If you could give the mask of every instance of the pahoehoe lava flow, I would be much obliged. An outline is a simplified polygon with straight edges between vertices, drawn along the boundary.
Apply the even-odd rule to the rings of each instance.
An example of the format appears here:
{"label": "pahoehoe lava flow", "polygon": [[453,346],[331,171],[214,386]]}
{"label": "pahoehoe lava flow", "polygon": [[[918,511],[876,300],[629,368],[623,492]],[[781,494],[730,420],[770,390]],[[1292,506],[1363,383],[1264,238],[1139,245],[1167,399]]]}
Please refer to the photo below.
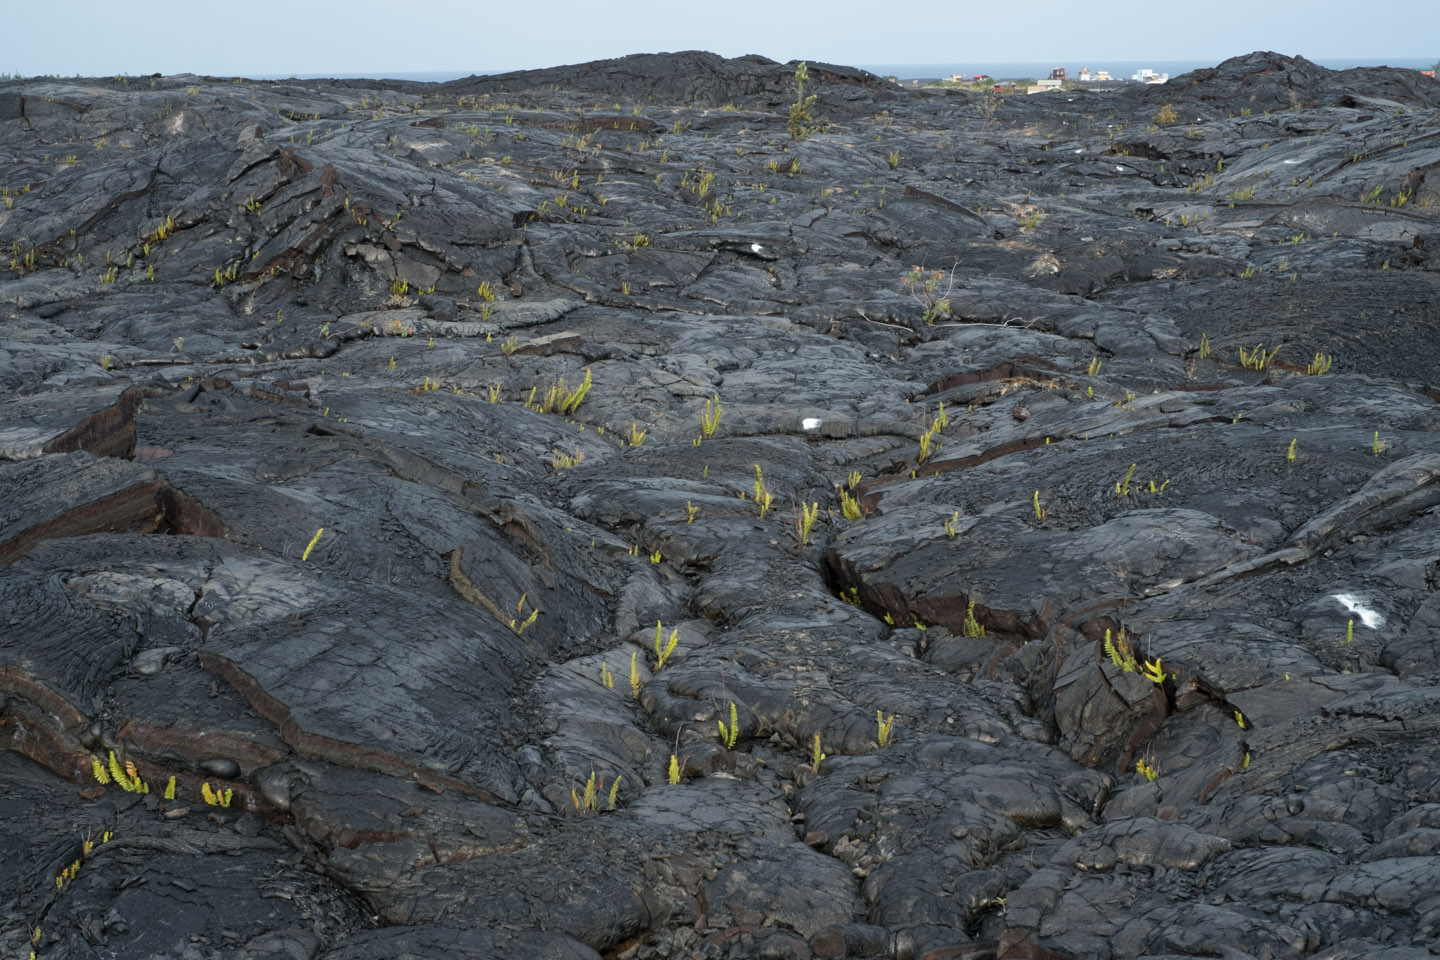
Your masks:
{"label": "pahoehoe lava flow", "polygon": [[851,67],[813,63],[797,108],[796,65],[692,51],[437,83],[177,77],[7,80],[0,92],[0,956],[76,960],[490,958],[1417,958],[1440,951],[1440,367],[1440,84],[1411,70],[1326,70],[1302,58],[1255,52],[1154,86],[1022,96],[903,88]]}

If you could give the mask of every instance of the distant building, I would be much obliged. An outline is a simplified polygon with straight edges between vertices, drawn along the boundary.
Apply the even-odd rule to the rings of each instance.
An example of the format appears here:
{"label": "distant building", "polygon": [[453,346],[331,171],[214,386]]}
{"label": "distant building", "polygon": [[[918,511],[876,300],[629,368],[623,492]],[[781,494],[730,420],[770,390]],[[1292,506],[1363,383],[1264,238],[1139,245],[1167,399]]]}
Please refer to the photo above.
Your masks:
{"label": "distant building", "polygon": [[1113,78],[1109,72],[1104,70],[1099,70],[1090,78],[1095,82],[1108,82],[1113,81]]}
{"label": "distant building", "polygon": [[1142,68],[1132,75],[1130,79],[1137,82],[1160,84],[1168,82],[1169,77],[1168,73],[1163,74],[1159,74],[1148,68]]}
{"label": "distant building", "polygon": [[1063,89],[1064,80],[1056,78],[1038,80],[1033,84],[1028,85],[1026,91],[1029,94],[1042,93],[1056,90]]}
{"label": "distant building", "polygon": [[1419,72],[1424,76],[1426,76],[1435,79],[1437,75],[1435,70],[1423,70]]}
{"label": "distant building", "polygon": [[1054,67],[1051,72],[1049,79],[1062,81],[1066,79],[1066,69],[1063,67]]}
{"label": "distant building", "polygon": [[1079,82],[1090,82],[1092,79],[1092,73],[1089,67],[1082,67],[1078,75]]}

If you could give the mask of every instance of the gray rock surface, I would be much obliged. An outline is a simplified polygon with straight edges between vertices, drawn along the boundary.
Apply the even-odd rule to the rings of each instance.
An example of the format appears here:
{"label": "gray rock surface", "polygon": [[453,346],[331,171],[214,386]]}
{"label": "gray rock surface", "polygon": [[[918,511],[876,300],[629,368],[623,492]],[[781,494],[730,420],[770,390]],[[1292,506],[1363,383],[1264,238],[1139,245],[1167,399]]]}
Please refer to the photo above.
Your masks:
{"label": "gray rock surface", "polygon": [[816,129],[789,137],[794,65],[685,52],[433,84],[357,80],[260,83],[206,76],[0,83],[0,689],[0,955],[75,958],[931,958],[1312,957],[1408,960],[1440,952],[1440,593],[1440,259],[1440,85],[1409,71],[1329,69],[1260,52],[1153,87],[1004,99],[965,92],[906,92],[853,68],[810,64]]}

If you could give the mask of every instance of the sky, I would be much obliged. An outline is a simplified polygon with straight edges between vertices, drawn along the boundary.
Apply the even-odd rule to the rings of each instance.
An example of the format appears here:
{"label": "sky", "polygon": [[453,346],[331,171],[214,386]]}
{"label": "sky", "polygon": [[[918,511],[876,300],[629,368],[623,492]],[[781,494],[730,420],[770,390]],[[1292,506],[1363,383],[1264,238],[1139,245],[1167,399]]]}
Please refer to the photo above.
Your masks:
{"label": "sky", "polygon": [[350,74],[380,76],[431,71],[490,72],[545,67],[647,52],[705,49],[727,56],[757,53],[783,62],[796,59],[844,64],[876,64],[1053,61],[1061,63],[1152,60],[1218,61],[1255,50],[1375,63],[1406,58],[1440,59],[1440,0],[1390,0],[1358,10],[1354,0],[1310,0],[1304,4],[1225,0],[1188,4],[1103,0],[914,0],[879,4],[866,0],[727,0],[695,4],[672,0],[545,0],[523,4],[508,0],[350,0],[345,4],[264,0],[230,4],[204,0],[167,0],[117,5],[111,0],[71,0],[65,4],[15,3],[4,17],[10,42],[0,54],[0,74],[108,76],[118,74],[305,75]]}

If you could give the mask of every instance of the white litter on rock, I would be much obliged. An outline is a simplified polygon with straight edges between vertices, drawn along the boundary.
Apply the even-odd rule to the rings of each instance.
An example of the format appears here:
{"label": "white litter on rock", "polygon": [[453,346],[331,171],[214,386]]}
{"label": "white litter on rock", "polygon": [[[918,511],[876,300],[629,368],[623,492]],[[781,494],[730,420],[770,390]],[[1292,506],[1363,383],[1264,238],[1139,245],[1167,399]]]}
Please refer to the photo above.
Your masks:
{"label": "white litter on rock", "polygon": [[750,247],[752,253],[758,254],[764,250],[763,246],[757,243],[752,243]]}
{"label": "white litter on rock", "polygon": [[821,426],[822,420],[819,418],[815,418],[804,418],[802,421],[802,426],[804,430],[809,431],[817,430]]}
{"label": "white litter on rock", "polygon": [[1356,598],[1347,594],[1342,594],[1331,596],[1351,613],[1359,617],[1363,625],[1372,630],[1384,625],[1385,621],[1384,617],[1369,608],[1362,606]]}

